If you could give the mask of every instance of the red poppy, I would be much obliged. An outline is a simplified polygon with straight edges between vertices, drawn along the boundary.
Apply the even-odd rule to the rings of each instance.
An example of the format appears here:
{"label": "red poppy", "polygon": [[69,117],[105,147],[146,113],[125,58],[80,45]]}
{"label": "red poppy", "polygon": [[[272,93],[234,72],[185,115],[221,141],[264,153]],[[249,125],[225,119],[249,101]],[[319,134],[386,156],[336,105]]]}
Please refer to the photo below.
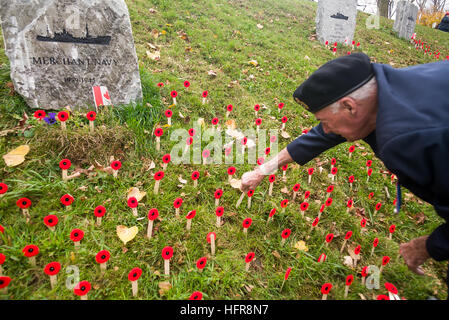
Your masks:
{"label": "red poppy", "polygon": [[289,237],[291,234],[291,230],[287,228],[288,229],[284,229],[281,234],[281,237],[284,239],[290,238]]}
{"label": "red poppy", "polygon": [[330,206],[332,203],[333,199],[330,197],[326,200],[325,204],[326,206]]}
{"label": "red poppy", "polygon": [[333,50],[333,52],[337,52],[337,48],[335,47],[331,50]]}
{"label": "red poppy", "polygon": [[373,246],[374,248],[378,246],[379,240],[380,239],[376,238],[373,240]]}
{"label": "red poppy", "polygon": [[243,137],[241,141],[242,145],[246,145],[247,143],[247,137],[244,137],[244,139]]}
{"label": "red poppy", "polygon": [[282,170],[285,171],[288,169],[288,164],[282,166]]}
{"label": "red poppy", "polygon": [[285,199],[281,201],[281,207],[284,208],[288,205],[288,199]]}
{"label": "red poppy", "polygon": [[320,262],[325,262],[325,261],[327,257],[325,253],[322,253],[319,257],[317,261]]}
{"label": "red poppy", "polygon": [[380,202],[376,204],[375,208],[377,211],[380,210],[380,209],[382,205]]}
{"label": "red poppy", "polygon": [[46,114],[44,110],[38,110],[34,113],[34,117],[37,119],[41,120],[46,117]]}
{"label": "red poppy", "polygon": [[173,205],[176,209],[181,207],[182,203],[183,203],[183,199],[181,198],[176,198],[174,201]]}
{"label": "red poppy", "polygon": [[186,140],[186,145],[191,145],[193,142],[193,138],[192,137],[188,137]]}
{"label": "red poppy", "polygon": [[351,175],[348,179],[349,183],[353,183],[355,178],[354,175]]}
{"label": "red poppy", "polygon": [[6,259],[6,256],[4,254],[0,253],[0,265],[3,265]]}
{"label": "red poppy", "polygon": [[361,273],[362,277],[367,277],[368,273],[367,274],[368,270],[368,266],[364,266],[366,267],[363,267]]}
{"label": "red poppy", "polygon": [[390,300],[388,296],[384,295],[378,295],[376,299],[379,300]]}
{"label": "red poppy", "polygon": [[304,202],[302,203],[301,203],[300,207],[301,211],[306,211],[308,209],[309,205],[309,204],[308,202]]}
{"label": "red poppy", "polygon": [[372,163],[372,160],[367,160],[366,162],[366,166],[369,167],[371,167]]}
{"label": "red poppy", "polygon": [[311,175],[313,174],[314,170],[313,168],[309,168],[308,170],[308,174]]}
{"label": "red poppy", "polygon": [[324,295],[325,294],[329,294],[330,291],[332,287],[332,284],[330,283],[327,283],[323,284],[323,285],[321,289],[321,293]]}
{"label": "red poppy", "polygon": [[287,280],[289,276],[292,269],[290,266],[286,271],[284,278],[286,280]]}
{"label": "red poppy", "polygon": [[216,210],[216,215],[217,217],[221,217],[222,216],[224,212],[224,208],[222,207],[217,207]]}
{"label": "red poppy", "polygon": [[331,161],[331,165],[335,166],[333,165],[335,165],[337,160],[335,159],[337,158],[332,158]]}
{"label": "red poppy", "polygon": [[60,111],[57,115],[57,116],[59,120],[59,121],[64,122],[69,118],[69,117],[68,113],[64,111]]}
{"label": "red poppy", "polygon": [[206,149],[204,150],[203,150],[202,154],[203,158],[208,158],[210,155],[210,150]]}
{"label": "red poppy", "polygon": [[154,133],[156,137],[159,137],[163,135],[163,129],[159,128],[155,129]]}
{"label": "red poppy", "polygon": [[28,258],[35,256],[39,253],[39,249],[38,246],[34,245],[26,245],[22,250],[23,254]]}
{"label": "red poppy", "polygon": [[331,172],[333,175],[337,174],[338,170],[338,168],[337,167],[333,167],[331,170]]}
{"label": "red poppy", "polygon": [[107,250],[102,250],[97,253],[95,258],[97,263],[102,264],[102,263],[106,263],[110,258],[110,252]]}
{"label": "red poppy", "polygon": [[268,155],[270,154],[271,150],[270,146],[269,148],[268,146],[265,150],[265,154]]}
{"label": "red poppy", "polygon": [[48,216],[44,217],[44,224],[49,227],[53,227],[57,225],[58,223],[58,217],[55,215],[46,215]]}
{"label": "red poppy", "polygon": [[329,243],[333,240],[334,236],[332,233],[330,233],[326,235],[325,241],[328,243]]}
{"label": "red poppy", "polygon": [[387,282],[384,284],[386,289],[387,289],[387,291],[393,294],[398,294],[398,290],[397,289],[393,284]]}
{"label": "red poppy", "polygon": [[203,296],[204,295],[200,292],[198,291],[194,291],[196,292],[193,292],[191,296],[190,295],[189,300],[202,300]]}
{"label": "red poppy", "polygon": [[247,218],[245,220],[244,218],[242,225],[244,226],[242,227],[246,229],[250,227],[252,223],[252,219],[251,218]]}
{"label": "red poppy", "polygon": [[389,231],[390,233],[394,233],[395,231],[396,226],[394,224],[389,227]]}
{"label": "red poppy", "polygon": [[269,217],[273,217],[276,212],[276,208],[274,208],[270,211],[269,216]]}
{"label": "red poppy", "polygon": [[385,265],[389,263],[390,259],[390,257],[388,256],[384,256],[382,259],[382,265]]}
{"label": "red poppy", "polygon": [[233,107],[230,103],[227,107],[227,111],[231,112],[233,109]]}
{"label": "red poppy", "polygon": [[127,205],[131,208],[137,208],[138,206],[138,200],[134,197],[130,197],[127,201]]}
{"label": "red poppy", "polygon": [[255,121],[255,124],[258,126],[260,126],[262,122],[262,119],[261,118],[257,118]]}
{"label": "red poppy", "polygon": [[262,157],[257,160],[257,164],[260,166],[261,165],[264,163],[264,158]]}
{"label": "red poppy", "polygon": [[186,219],[192,219],[194,218],[196,214],[196,210],[193,210],[187,213],[189,214],[186,215]]}
{"label": "red poppy", "polygon": [[355,146],[353,145],[351,146],[350,146],[348,150],[350,153],[354,152],[355,148]]}
{"label": "red poppy", "polygon": [[349,240],[352,236],[353,232],[352,231],[348,231],[345,236],[345,240]]}
{"label": "red poppy", "polygon": [[0,289],[3,289],[7,287],[11,281],[11,278],[7,276],[0,276]]}
{"label": "red poppy", "polygon": [[350,198],[347,202],[347,207],[350,208],[351,208],[353,204],[353,200],[351,199]]}
{"label": "red poppy", "polygon": [[354,277],[353,275],[348,275],[346,278],[346,286],[349,286],[353,283]]}
{"label": "red poppy", "polygon": [[288,119],[285,115],[284,117],[282,117],[281,121],[283,122],[281,123],[285,123],[289,120]]}
{"label": "red poppy", "polygon": [[84,236],[84,232],[82,230],[78,229],[73,229],[70,235],[70,239],[74,242],[78,242],[82,240]]}
{"label": "red poppy", "polygon": [[295,184],[293,187],[293,191],[296,192],[298,192],[301,186],[300,184]]}
{"label": "red poppy", "polygon": [[31,205],[31,200],[27,198],[20,198],[16,203],[19,208],[24,209],[26,209],[30,207]]}
{"label": "red poppy", "polygon": [[236,170],[236,168],[234,167],[229,167],[227,171],[228,175],[231,175],[235,174]]}
{"label": "red poppy", "polygon": [[156,180],[161,180],[164,176],[164,171],[159,171],[155,173],[154,178]]}
{"label": "red poppy", "polygon": [[202,93],[202,97],[205,98],[208,96],[208,91],[203,91]]}
{"label": "red poppy", "polygon": [[169,246],[167,246],[163,248],[162,252],[162,256],[164,260],[170,260],[172,258],[173,254],[173,248]]}
{"label": "red poppy", "polygon": [[336,46],[338,45],[336,41],[334,44],[334,47],[338,47]]}
{"label": "red poppy", "polygon": [[173,90],[173,92],[172,90],[170,94],[172,98],[176,98],[178,94],[177,91]]}
{"label": "red poppy", "polygon": [[285,104],[283,103],[279,103],[278,106],[279,109],[282,109],[283,108]]}
{"label": "red poppy", "polygon": [[0,194],[5,194],[7,192],[8,188],[8,186],[4,183],[0,183]]}
{"label": "red poppy", "polygon": [[258,104],[257,104],[254,106],[254,110],[257,111],[261,110],[260,109],[260,105]]}
{"label": "red poppy", "polygon": [[155,208],[151,208],[153,209],[150,209],[147,216],[149,218],[147,219],[153,221],[156,220],[158,218],[159,214],[158,210]]}
{"label": "red poppy", "polygon": [[325,43],[326,47],[329,43],[329,41],[326,41]]}
{"label": "red poppy", "polygon": [[157,84],[158,87],[162,87],[165,85],[161,82]]}
{"label": "red poppy", "polygon": [[254,190],[250,189],[247,193],[248,198],[249,197],[252,197],[254,194]]}
{"label": "red poppy", "polygon": [[374,197],[374,192],[371,192],[368,196],[369,200],[370,199]]}
{"label": "red poppy", "polygon": [[137,281],[140,277],[142,274],[142,269],[141,269],[137,267],[131,270],[128,275],[128,280],[131,281]]}
{"label": "red poppy", "polygon": [[255,253],[253,252],[251,252],[247,254],[245,258],[245,262],[247,263],[251,262],[254,258],[255,257]]}
{"label": "red poppy", "polygon": [[188,81],[184,81],[184,85],[187,89],[190,85],[190,82]]}
{"label": "red poppy", "polygon": [[220,199],[223,194],[223,190],[221,189],[217,189],[214,194],[215,199]]}
{"label": "red poppy", "polygon": [[329,193],[333,192],[334,188],[333,184],[332,186],[331,184],[327,189],[327,193]]}
{"label": "red poppy", "polygon": [[89,121],[94,121],[96,118],[96,113],[93,111],[91,111],[87,113],[86,116]]}
{"label": "red poppy", "polygon": [[217,125],[219,123],[219,119],[215,117],[215,118],[212,119],[211,122],[213,125]]}
{"label": "red poppy", "polygon": [[192,137],[194,136],[196,132],[195,129],[192,128],[188,130],[189,135]]}
{"label": "red poppy", "polygon": [[370,167],[367,172],[367,175],[370,176],[371,176],[373,171]]}
{"label": "red poppy", "polygon": [[114,160],[111,164],[111,168],[114,170],[119,170],[121,168],[122,164],[120,161],[116,160],[115,162]]}
{"label": "red poppy", "polygon": [[363,217],[360,223],[361,227],[364,228],[366,227],[367,220],[364,218]]}
{"label": "red poppy", "polygon": [[173,114],[172,110],[168,109],[167,109],[164,114],[167,118],[171,118]]}
{"label": "red poppy", "polygon": [[196,263],[197,268],[201,270],[202,269],[206,266],[207,260],[207,258],[205,257],[201,257],[203,258],[198,259]]}
{"label": "red poppy", "polygon": [[66,170],[70,168],[71,166],[71,161],[68,159],[64,159],[60,161],[59,166],[62,170]]}
{"label": "red poppy", "polygon": [[64,195],[60,198],[60,202],[65,206],[69,206],[73,203],[74,199],[70,194],[66,194]]}
{"label": "red poppy", "polygon": [[322,204],[320,208],[320,212],[322,213],[323,212],[325,208],[325,204]]}
{"label": "red poppy", "polygon": [[307,134],[308,132],[307,128],[306,130],[305,128],[302,132],[303,134]]}
{"label": "red poppy", "polygon": [[274,175],[270,175],[269,178],[269,182],[272,183],[275,181],[276,177],[276,175],[272,174]]}
{"label": "red poppy", "polygon": [[305,191],[304,197],[305,199],[309,198],[309,197],[311,193],[310,191]]}
{"label": "red poppy", "polygon": [[358,42],[356,46],[359,47],[360,46],[360,42]]}
{"label": "red poppy", "polygon": [[312,226],[314,227],[319,223],[319,219],[317,216],[312,223]]}
{"label": "red poppy", "polygon": [[277,139],[278,138],[274,135],[270,137],[270,142],[274,143]]}
{"label": "red poppy", "polygon": [[216,236],[215,232],[210,232],[209,234],[208,232],[207,238],[207,242],[210,243],[211,243],[211,235],[213,235],[215,240],[216,240]]}
{"label": "red poppy", "polygon": [[4,233],[4,228],[1,224],[0,227],[0,233],[4,234],[2,233]]}
{"label": "red poppy", "polygon": [[58,274],[61,268],[61,264],[58,262],[51,262],[46,265],[44,269],[45,274],[50,275],[48,276],[53,276]]}
{"label": "red poppy", "polygon": [[355,255],[359,255],[361,250],[361,245],[358,245],[355,249],[354,251]]}

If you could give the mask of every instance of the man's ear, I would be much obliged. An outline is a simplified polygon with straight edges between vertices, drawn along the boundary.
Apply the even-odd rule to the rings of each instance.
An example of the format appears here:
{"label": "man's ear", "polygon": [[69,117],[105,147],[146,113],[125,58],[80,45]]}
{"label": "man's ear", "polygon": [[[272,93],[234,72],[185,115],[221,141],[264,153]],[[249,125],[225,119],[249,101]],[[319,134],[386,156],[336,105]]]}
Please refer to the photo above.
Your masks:
{"label": "man's ear", "polygon": [[358,110],[356,101],[353,98],[349,97],[345,97],[340,100],[340,106],[342,106],[344,111],[345,112],[349,115],[353,117],[357,115]]}

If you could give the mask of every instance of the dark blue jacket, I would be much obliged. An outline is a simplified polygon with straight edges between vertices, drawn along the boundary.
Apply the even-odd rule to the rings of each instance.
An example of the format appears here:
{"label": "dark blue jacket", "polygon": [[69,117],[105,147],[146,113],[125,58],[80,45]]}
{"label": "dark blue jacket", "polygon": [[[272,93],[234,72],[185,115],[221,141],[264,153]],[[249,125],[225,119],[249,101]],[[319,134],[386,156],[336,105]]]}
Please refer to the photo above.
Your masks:
{"label": "dark blue jacket", "polygon": [[438,27],[438,29],[442,31],[449,32],[449,15],[444,16]]}
{"label": "dark blue jacket", "polygon": [[[379,64],[373,64],[375,74],[378,86],[378,112],[376,122],[376,130],[363,140],[370,145],[377,157],[381,159],[387,168],[398,177],[399,183],[425,201],[433,205],[437,213],[447,222],[438,227],[430,236],[426,244],[429,253],[433,259],[440,261],[449,259],[449,182],[449,82],[443,81],[449,73],[449,61],[443,61],[399,69],[395,69],[387,65]],[[295,162],[303,165],[317,156],[324,151],[345,141],[343,137],[333,134],[325,134],[320,123],[308,133],[299,137],[286,147]]]}

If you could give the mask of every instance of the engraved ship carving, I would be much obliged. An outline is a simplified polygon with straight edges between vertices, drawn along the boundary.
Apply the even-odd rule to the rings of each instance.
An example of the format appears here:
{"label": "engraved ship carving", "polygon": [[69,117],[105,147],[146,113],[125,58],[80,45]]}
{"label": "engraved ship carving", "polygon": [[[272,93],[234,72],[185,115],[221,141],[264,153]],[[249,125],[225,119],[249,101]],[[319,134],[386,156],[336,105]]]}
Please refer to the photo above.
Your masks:
{"label": "engraved ship carving", "polygon": [[[105,36],[91,37],[89,34],[88,26],[86,22],[86,36],[81,38],[74,37],[73,35],[67,32],[64,28],[62,33],[57,33],[55,32],[53,37],[37,35],[36,40],[40,41],[49,42],[75,43],[86,44],[105,45],[109,45],[111,40],[111,36]],[[47,29],[47,33],[49,33],[48,28]]]}
{"label": "engraved ship carving", "polygon": [[346,16],[342,14],[339,11],[337,14],[331,15],[331,18],[346,20],[348,20],[348,16]]}

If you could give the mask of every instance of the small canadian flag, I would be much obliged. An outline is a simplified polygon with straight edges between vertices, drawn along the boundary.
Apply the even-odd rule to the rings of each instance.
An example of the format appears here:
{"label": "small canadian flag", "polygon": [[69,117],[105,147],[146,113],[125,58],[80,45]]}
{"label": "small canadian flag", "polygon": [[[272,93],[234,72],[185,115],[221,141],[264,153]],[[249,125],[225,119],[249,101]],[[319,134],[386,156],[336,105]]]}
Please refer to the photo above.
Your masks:
{"label": "small canadian flag", "polygon": [[108,90],[106,86],[94,86],[93,88],[93,92],[95,103],[98,112],[98,107],[101,106],[112,105],[111,98],[110,98]]}

